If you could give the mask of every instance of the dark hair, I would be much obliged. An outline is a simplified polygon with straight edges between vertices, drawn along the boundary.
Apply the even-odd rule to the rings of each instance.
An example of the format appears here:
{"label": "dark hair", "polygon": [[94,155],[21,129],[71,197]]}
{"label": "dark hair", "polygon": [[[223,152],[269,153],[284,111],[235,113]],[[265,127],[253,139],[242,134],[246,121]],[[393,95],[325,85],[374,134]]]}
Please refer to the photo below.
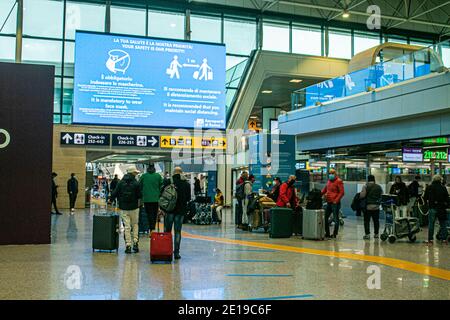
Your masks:
{"label": "dark hair", "polygon": [[53,172],[52,171],[52,176],[55,177],[57,176],[57,173]]}
{"label": "dark hair", "polygon": [[218,193],[222,191],[218,188],[216,188],[216,193]]}
{"label": "dark hair", "polygon": [[415,178],[415,180],[420,180],[421,178],[421,176],[420,175],[416,175]]}
{"label": "dark hair", "polygon": [[373,175],[368,175],[368,178],[367,178],[369,182],[375,182],[375,176]]}
{"label": "dark hair", "polygon": [[71,177],[74,177],[75,175],[75,173],[71,173]]}
{"label": "dark hair", "polygon": [[276,177],[273,179],[281,182],[281,179],[278,177]]}
{"label": "dark hair", "polygon": [[399,182],[402,182],[402,180],[401,176],[397,175],[395,178],[396,181],[398,178]]}

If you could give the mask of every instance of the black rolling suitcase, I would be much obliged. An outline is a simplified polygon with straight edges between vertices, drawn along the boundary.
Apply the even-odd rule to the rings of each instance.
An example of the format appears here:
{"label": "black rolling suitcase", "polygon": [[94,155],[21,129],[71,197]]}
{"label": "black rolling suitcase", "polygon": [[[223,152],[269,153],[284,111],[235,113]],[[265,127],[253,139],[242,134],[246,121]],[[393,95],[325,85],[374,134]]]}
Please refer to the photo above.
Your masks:
{"label": "black rolling suitcase", "polygon": [[118,251],[119,245],[119,227],[120,219],[118,214],[112,213],[105,213],[101,214],[95,214],[93,218],[93,226],[92,245],[93,251],[97,250],[104,251]]}
{"label": "black rolling suitcase", "polygon": [[149,231],[150,227],[147,213],[144,207],[141,207],[139,211],[139,234],[149,233]]}
{"label": "black rolling suitcase", "polygon": [[298,235],[302,235],[303,233],[303,211],[301,207],[297,207],[293,212],[293,223],[292,227],[293,231],[293,234]]}

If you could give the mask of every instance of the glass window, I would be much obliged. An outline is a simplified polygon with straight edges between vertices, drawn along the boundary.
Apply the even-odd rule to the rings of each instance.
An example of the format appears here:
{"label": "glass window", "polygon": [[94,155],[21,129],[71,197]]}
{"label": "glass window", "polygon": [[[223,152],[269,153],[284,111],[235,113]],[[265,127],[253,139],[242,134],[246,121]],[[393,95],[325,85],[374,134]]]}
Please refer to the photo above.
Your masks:
{"label": "glass window", "polygon": [[146,11],[141,9],[130,9],[119,7],[111,6],[111,33],[118,33],[136,35],[141,35],[145,36],[145,31]]}
{"label": "glass window", "polygon": [[70,124],[72,121],[72,116],[70,115],[63,115],[62,118],[62,123],[65,124]]}
{"label": "glass window", "polygon": [[351,34],[345,31],[329,30],[329,57],[349,59],[351,58]]}
{"label": "glass window", "polygon": [[67,76],[74,76],[74,59],[75,43],[73,42],[67,42],[66,40],[65,44],[64,61],[64,75]]}
{"label": "glass window", "polygon": [[23,38],[23,49],[22,54],[23,62],[45,64],[51,64],[56,66],[55,72],[57,75],[61,74],[62,43],[62,41],[54,41]]}
{"label": "glass window", "polygon": [[416,39],[411,39],[410,42],[411,45],[415,45],[419,46],[428,47],[433,45],[433,41],[428,40]]}
{"label": "glass window", "polygon": [[354,36],[354,54],[356,54],[376,46],[380,45],[380,40],[379,36],[366,34],[359,33],[355,33]]}
{"label": "glass window", "polygon": [[407,38],[394,36],[388,36],[387,39],[388,37],[388,42],[399,43],[403,44],[407,44],[408,42],[407,43]]}
{"label": "glass window", "polygon": [[57,124],[61,123],[61,115],[59,114],[54,114],[53,117],[53,123]]}
{"label": "glass window", "polygon": [[289,52],[289,28],[286,24],[285,26],[273,24],[263,23],[263,49],[266,50],[276,51],[283,52]]}
{"label": "glass window", "polygon": [[[17,10],[17,5],[14,5],[16,1],[17,0],[1,0],[0,3],[0,27],[2,26],[8,16],[8,14],[11,12],[11,13],[6,23],[1,32],[1,33],[6,34],[15,34],[16,32]],[[15,6],[12,12],[11,11],[12,7]]]}
{"label": "glass window", "polygon": [[148,16],[149,16],[148,27],[148,35],[156,37],[176,39],[184,39],[185,22],[185,18],[183,14],[170,13],[166,13],[154,11],[149,11]]}
{"label": "glass window", "polygon": [[446,47],[443,46],[441,50],[442,50],[442,58],[444,65],[448,68],[450,68],[450,46],[446,46]]}
{"label": "glass window", "polygon": [[60,113],[61,111],[61,105],[60,101],[61,95],[61,78],[55,78],[54,89],[54,113]]}
{"label": "glass window", "polygon": [[207,17],[197,16],[191,15],[191,40],[197,41],[201,41],[217,43],[221,43],[221,31],[222,27],[221,18],[213,17]]}
{"label": "glass window", "polygon": [[74,80],[69,78],[64,78],[63,89],[63,106],[62,113],[66,113],[70,114],[72,113],[73,97],[73,92]]}
{"label": "glass window", "polygon": [[63,19],[63,1],[45,0],[24,0],[24,11],[23,30],[25,35],[49,37],[62,39]]}
{"label": "glass window", "polygon": [[307,27],[293,26],[292,33],[292,52],[295,53],[313,55],[320,56],[322,53],[322,34],[320,29]]}
{"label": "glass window", "polygon": [[249,59],[245,57],[228,56],[227,54],[226,59],[226,70],[228,70],[232,68],[237,65],[243,61]]}
{"label": "glass window", "polygon": [[245,21],[229,20],[225,19],[224,24],[224,41],[226,45],[227,53],[240,54],[246,55],[250,54],[252,50],[256,49],[256,23],[253,21]]}
{"label": "glass window", "polygon": [[0,36],[0,61],[15,61],[15,39],[14,37],[10,37]]}
{"label": "glass window", "polygon": [[77,30],[98,31],[103,32],[105,23],[105,13],[106,9],[104,5],[84,4],[79,3],[67,2],[66,13],[66,39],[75,39],[75,31]]}

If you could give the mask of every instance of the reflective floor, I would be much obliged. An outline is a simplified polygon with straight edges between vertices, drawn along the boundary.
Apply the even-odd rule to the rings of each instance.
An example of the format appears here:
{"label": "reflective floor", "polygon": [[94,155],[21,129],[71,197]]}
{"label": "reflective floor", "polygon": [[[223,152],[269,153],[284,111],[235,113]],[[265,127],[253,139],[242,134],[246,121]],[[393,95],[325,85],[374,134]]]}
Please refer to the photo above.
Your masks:
{"label": "reflective floor", "polygon": [[92,216],[96,209],[77,211],[72,217],[67,212],[62,216],[52,216],[52,245],[20,246],[0,246],[0,299],[263,299],[450,299],[450,246],[437,244],[429,248],[422,243],[426,230],[420,232],[417,243],[411,244],[403,239],[392,245],[378,240],[363,241],[362,218],[347,218],[337,240],[323,241],[309,241],[294,237],[287,239],[269,239],[268,234],[236,230],[232,223],[231,212],[227,212],[223,225],[201,226],[183,225],[184,235],[181,246],[182,259],[172,264],[150,264],[149,259],[149,238],[143,235],[140,241],[141,253],[126,256],[122,238],[119,253],[93,253],[91,245]]}

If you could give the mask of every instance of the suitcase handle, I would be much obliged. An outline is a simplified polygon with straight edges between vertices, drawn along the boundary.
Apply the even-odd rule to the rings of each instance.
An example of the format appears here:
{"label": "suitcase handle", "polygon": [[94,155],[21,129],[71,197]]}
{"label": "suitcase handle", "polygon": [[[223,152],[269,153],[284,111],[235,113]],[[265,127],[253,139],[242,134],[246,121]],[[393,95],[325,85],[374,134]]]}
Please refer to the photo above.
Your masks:
{"label": "suitcase handle", "polygon": [[160,219],[161,215],[163,218],[163,228],[164,230],[165,218],[165,213],[161,210],[159,209],[157,216],[157,232],[160,233],[160,226],[159,228]]}

